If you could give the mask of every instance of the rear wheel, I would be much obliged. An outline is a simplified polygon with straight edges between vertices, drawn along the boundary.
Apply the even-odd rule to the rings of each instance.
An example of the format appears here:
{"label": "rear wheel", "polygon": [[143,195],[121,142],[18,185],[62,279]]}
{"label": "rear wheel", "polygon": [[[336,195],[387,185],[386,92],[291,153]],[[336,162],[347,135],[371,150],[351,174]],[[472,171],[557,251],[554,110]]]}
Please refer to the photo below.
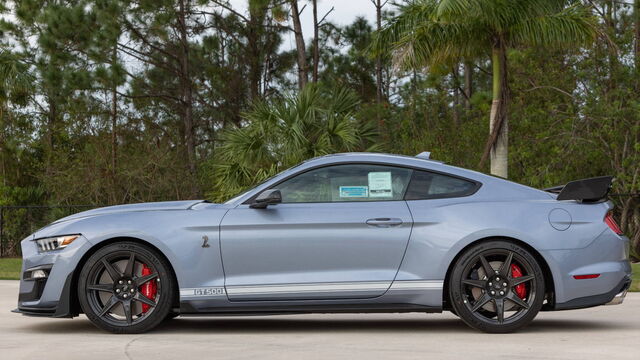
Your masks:
{"label": "rear wheel", "polygon": [[449,281],[449,290],[453,308],[459,317],[470,326],[485,332],[498,333],[512,332],[530,323],[542,307],[545,291],[542,270],[534,257],[525,248],[510,242],[497,240],[482,243],[469,248],[457,261]]}
{"label": "rear wheel", "polygon": [[116,333],[139,333],[147,331],[156,326],[170,314],[171,304],[175,288],[168,263],[151,248],[134,242],[118,242],[100,249],[88,259],[80,274],[78,286],[78,297],[82,308],[87,317],[97,326],[105,330]]}

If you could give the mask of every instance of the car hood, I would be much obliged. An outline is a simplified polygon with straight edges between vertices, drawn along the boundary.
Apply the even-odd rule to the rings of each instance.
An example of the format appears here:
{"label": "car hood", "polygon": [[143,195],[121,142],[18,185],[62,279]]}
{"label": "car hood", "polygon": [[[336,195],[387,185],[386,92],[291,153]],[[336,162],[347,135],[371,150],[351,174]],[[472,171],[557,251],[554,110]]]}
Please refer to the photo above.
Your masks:
{"label": "car hood", "polygon": [[99,215],[118,213],[149,211],[183,210],[189,209],[195,205],[206,202],[206,200],[188,200],[186,201],[177,201],[155,202],[143,203],[120,205],[98,208],[78,213],[59,219],[51,224],[50,225],[77,219]]}

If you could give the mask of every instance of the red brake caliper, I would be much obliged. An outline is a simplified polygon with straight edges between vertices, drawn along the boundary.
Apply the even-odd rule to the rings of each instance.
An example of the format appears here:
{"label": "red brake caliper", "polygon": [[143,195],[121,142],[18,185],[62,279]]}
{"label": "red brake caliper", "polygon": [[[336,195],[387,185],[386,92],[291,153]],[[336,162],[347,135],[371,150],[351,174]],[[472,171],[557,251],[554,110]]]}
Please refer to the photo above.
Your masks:
{"label": "red brake caliper", "polygon": [[[525,299],[526,295],[526,288],[525,284],[519,284],[514,287],[514,289],[518,297],[522,298],[520,299]],[[522,270],[519,266],[515,264],[511,264],[511,272],[512,278],[517,278],[523,276]]]}
{"label": "red brake caliper", "polygon": [[[141,286],[140,290],[143,295],[152,300],[154,300],[157,292],[157,285],[155,281],[149,281]],[[150,268],[144,263],[142,266],[142,271],[141,275],[143,276],[150,275],[152,272]],[[142,312],[145,313],[149,310],[150,306],[146,304],[142,303]]]}

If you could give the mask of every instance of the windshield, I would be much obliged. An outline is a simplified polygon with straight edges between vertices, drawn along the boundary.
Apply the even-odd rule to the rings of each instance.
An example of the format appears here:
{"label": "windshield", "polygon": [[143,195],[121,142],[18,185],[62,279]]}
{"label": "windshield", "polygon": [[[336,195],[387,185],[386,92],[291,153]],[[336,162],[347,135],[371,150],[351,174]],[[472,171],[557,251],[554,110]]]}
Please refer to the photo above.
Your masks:
{"label": "windshield", "polygon": [[225,204],[230,204],[235,202],[256,188],[271,180],[280,175],[293,170],[303,164],[305,162],[300,163],[280,172],[268,178],[253,186],[249,189],[234,197],[226,201]]}

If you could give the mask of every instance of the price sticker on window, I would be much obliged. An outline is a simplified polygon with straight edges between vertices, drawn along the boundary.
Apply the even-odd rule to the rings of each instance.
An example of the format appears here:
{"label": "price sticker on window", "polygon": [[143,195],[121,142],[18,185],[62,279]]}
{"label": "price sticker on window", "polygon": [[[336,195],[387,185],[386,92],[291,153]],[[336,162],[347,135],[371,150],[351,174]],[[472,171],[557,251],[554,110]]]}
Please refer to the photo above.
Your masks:
{"label": "price sticker on window", "polygon": [[382,198],[387,197],[393,197],[392,188],[392,180],[391,172],[369,172],[368,177],[369,197],[378,197]]}

